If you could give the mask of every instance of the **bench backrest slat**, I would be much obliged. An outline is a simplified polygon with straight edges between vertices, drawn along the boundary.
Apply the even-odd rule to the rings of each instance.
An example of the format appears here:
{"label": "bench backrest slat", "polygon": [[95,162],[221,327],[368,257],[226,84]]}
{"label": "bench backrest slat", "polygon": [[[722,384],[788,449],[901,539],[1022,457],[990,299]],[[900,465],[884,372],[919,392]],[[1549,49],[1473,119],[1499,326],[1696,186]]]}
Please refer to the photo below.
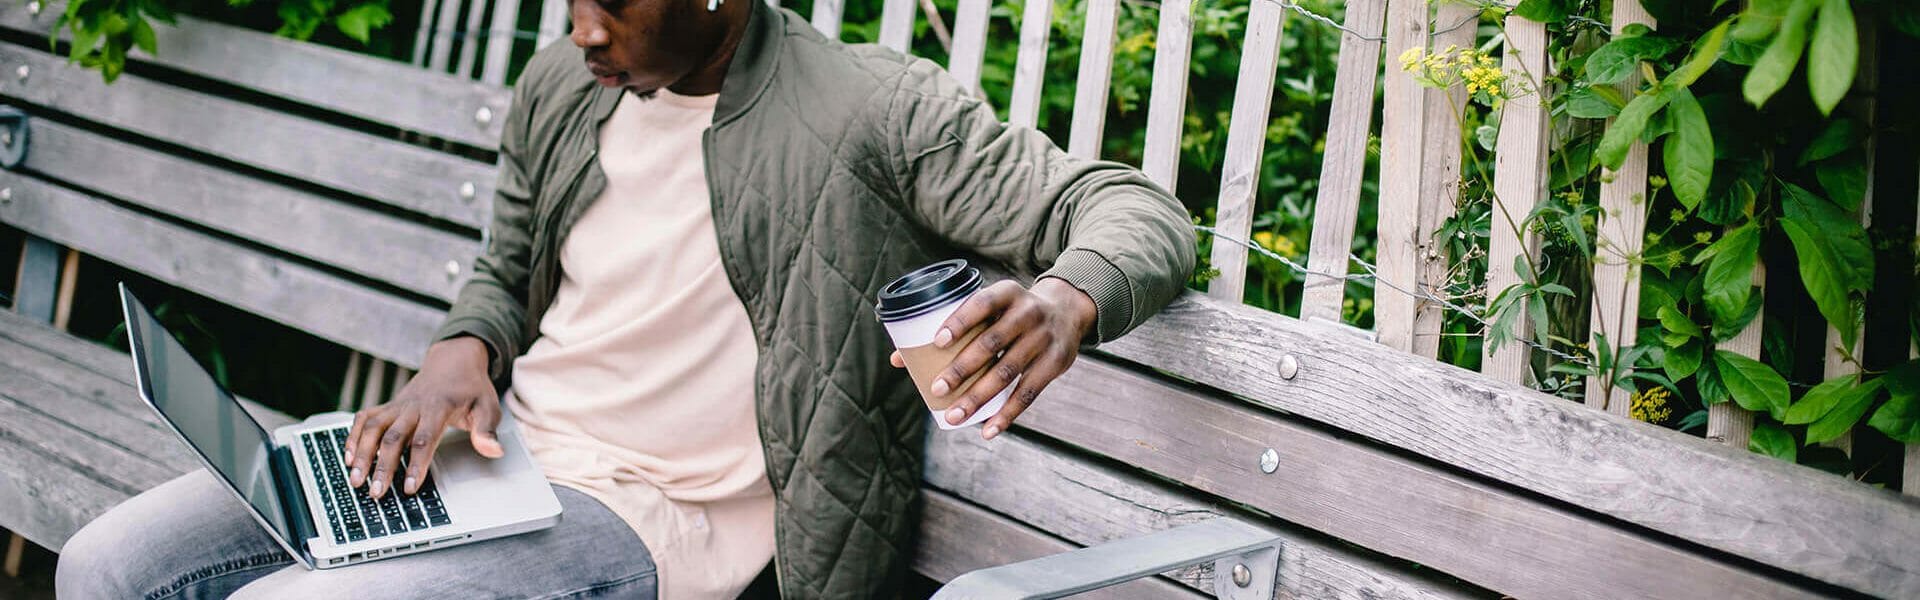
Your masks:
{"label": "bench backrest slat", "polygon": [[0,221],[174,285],[335,342],[409,366],[416,366],[444,311],[377,292],[306,265],[243,248],[31,177],[9,171],[0,173],[0,186],[12,189],[13,201],[0,204]]}
{"label": "bench backrest slat", "polygon": [[[379,280],[440,301],[451,302],[465,279],[479,245],[475,240],[269,182],[250,178],[45,119],[33,122],[33,147],[24,164],[28,169],[53,179],[81,184],[94,191],[269,246]],[[456,265],[449,275],[446,264]]]}
{"label": "bench backrest slat", "polygon": [[[495,149],[509,96],[506,90],[415,68],[409,65],[181,16],[175,26],[155,27],[158,55],[149,57],[140,52],[135,58],[282,98],[363,119],[487,149]],[[51,6],[35,17],[22,3],[0,4],[0,27],[40,37],[45,37],[59,11]],[[484,123],[474,118],[484,107],[493,116]],[[99,73],[87,70],[86,74],[98,82]]]}
{"label": "bench backrest slat", "polygon": [[1215,224],[1219,236],[1212,246],[1210,265],[1220,273],[1208,283],[1207,295],[1238,303],[1242,299],[1245,285],[1248,248],[1229,240],[1249,240],[1253,205],[1259,186],[1259,176],[1267,130],[1285,12],[1277,3],[1256,1],[1250,8],[1229,123]]}
{"label": "bench backrest slat", "polygon": [[[64,59],[14,44],[0,44],[0,62],[10,71],[23,64],[32,71],[27,81],[7,86],[13,95],[33,103],[51,106],[109,125],[259,168],[321,184],[477,229],[485,224],[494,180],[493,166],[231,100],[164,85],[128,73],[109,86],[95,72],[66,65]],[[473,199],[460,198],[461,184],[473,183]]]}
{"label": "bench backrest slat", "polygon": [[1356,229],[1374,111],[1374,97],[1382,41],[1362,37],[1380,37],[1384,25],[1386,0],[1357,0],[1347,4],[1344,27],[1350,31],[1342,32],[1325,144],[1315,204],[1307,265],[1313,271],[1335,275],[1331,277],[1308,275],[1303,280],[1300,314],[1301,319],[1340,322],[1347,281],[1336,277],[1347,273]]}

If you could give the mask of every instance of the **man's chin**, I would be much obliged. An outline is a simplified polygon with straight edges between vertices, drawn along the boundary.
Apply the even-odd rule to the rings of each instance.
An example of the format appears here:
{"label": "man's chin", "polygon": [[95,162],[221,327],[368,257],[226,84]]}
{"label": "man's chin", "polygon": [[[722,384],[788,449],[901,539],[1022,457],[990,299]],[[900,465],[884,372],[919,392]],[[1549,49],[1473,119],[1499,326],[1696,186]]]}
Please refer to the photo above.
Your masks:
{"label": "man's chin", "polygon": [[638,100],[645,101],[653,100],[658,94],[658,88],[647,89],[645,90],[630,87],[626,90]]}

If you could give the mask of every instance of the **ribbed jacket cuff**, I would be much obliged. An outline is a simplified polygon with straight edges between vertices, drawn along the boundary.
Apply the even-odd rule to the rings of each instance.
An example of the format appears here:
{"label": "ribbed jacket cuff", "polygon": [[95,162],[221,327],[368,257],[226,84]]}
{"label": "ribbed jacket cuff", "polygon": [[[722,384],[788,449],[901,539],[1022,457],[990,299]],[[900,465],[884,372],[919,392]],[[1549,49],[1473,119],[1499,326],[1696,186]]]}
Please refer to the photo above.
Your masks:
{"label": "ribbed jacket cuff", "polygon": [[1094,338],[1087,343],[1102,343],[1116,338],[1129,329],[1134,319],[1134,299],[1131,283],[1124,273],[1099,253],[1085,249],[1069,249],[1058,257],[1053,267],[1040,276],[1060,279],[1087,294],[1096,306],[1097,317]]}

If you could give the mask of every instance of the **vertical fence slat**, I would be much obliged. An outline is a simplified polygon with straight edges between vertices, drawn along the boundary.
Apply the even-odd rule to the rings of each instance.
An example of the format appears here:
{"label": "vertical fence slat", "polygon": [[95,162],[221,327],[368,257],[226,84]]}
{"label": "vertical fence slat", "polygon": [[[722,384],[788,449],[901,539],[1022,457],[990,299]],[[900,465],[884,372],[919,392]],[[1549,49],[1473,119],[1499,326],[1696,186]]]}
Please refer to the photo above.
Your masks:
{"label": "vertical fence slat", "polygon": [[[1521,275],[1515,271],[1515,261],[1524,254],[1533,256],[1536,236],[1526,232],[1525,219],[1545,197],[1547,173],[1547,138],[1550,122],[1544,103],[1548,93],[1545,89],[1547,32],[1544,24],[1509,15],[1505,21],[1506,36],[1503,65],[1508,78],[1517,78],[1534,91],[1532,95],[1508,100],[1503,106],[1496,147],[1493,200],[1488,251],[1486,297],[1489,303],[1505,289],[1521,282]],[[1529,347],[1516,341],[1494,350],[1489,343],[1483,349],[1482,373],[1498,380],[1523,384],[1529,383]],[[1536,334],[1530,327],[1531,319],[1516,319],[1514,337],[1525,340]]]}
{"label": "vertical fence slat", "polygon": [[1397,68],[1397,57],[1411,48],[1424,47],[1428,36],[1428,3],[1424,0],[1388,0],[1386,52],[1388,65],[1383,86],[1382,138],[1377,253],[1378,278],[1375,289],[1374,312],[1378,342],[1401,351],[1412,351],[1412,329],[1416,299],[1393,289],[1416,290],[1418,207],[1423,159],[1422,128],[1425,94],[1412,75]]}
{"label": "vertical fence slat", "polygon": [[71,317],[81,254],[76,250],[69,248],[64,251],[51,323],[56,330],[66,331]]}
{"label": "vertical fence slat", "polygon": [[25,239],[14,290],[13,307],[15,312],[42,323],[51,323],[55,312],[61,247],[50,241],[29,235]]}
{"label": "vertical fence slat", "polygon": [[816,0],[813,5],[810,20],[815,29],[830,39],[838,39],[842,23],[843,7],[844,0]]}
{"label": "vertical fence slat", "polygon": [[[1346,274],[1359,210],[1360,194],[1365,171],[1368,137],[1372,126],[1374,89],[1379,68],[1381,42],[1361,37],[1380,37],[1386,16],[1386,0],[1356,0],[1347,6],[1337,65],[1310,244],[1309,268],[1316,272]],[[1301,318],[1340,321],[1346,280],[1308,275],[1303,284]]]}
{"label": "vertical fence slat", "polygon": [[360,401],[360,407],[369,407],[382,404],[385,397],[386,370],[390,363],[375,357],[369,357],[370,361]]}
{"label": "vertical fence slat", "polygon": [[1037,125],[1038,111],[1044,85],[1046,56],[1052,19],[1052,2],[1045,0],[1029,0],[1026,5],[1020,29],[1018,53],[1009,109],[1008,123],[1032,127]]}
{"label": "vertical fence slat", "polygon": [[411,369],[396,365],[392,378],[391,384],[386,395],[389,401],[396,396],[406,385],[416,373]]}
{"label": "vertical fence slat", "polygon": [[[452,48],[460,14],[461,0],[443,0],[432,35],[437,41],[430,50],[427,66],[430,70],[437,72],[446,72],[452,57]],[[485,0],[468,0],[477,3]]]}
{"label": "vertical fence slat", "polygon": [[1112,67],[1112,52],[1116,36],[1118,0],[1089,0],[1077,79],[1068,151],[1072,155],[1085,158],[1098,158],[1103,135]]}
{"label": "vertical fence slat", "polygon": [[490,0],[471,0],[464,24],[454,37],[460,40],[461,47],[455,69],[455,74],[463,78],[472,77],[473,69],[481,42],[492,37],[486,34],[486,28],[483,23]]}
{"label": "vertical fence slat", "polygon": [[1249,240],[1252,208],[1258,188],[1259,170],[1267,129],[1281,34],[1285,13],[1276,3],[1255,1],[1251,7],[1232,105],[1215,228],[1224,238],[1212,244],[1211,265],[1221,273],[1209,282],[1208,295],[1237,303],[1243,299],[1247,266],[1247,248],[1232,240]]}
{"label": "vertical fence slat", "polygon": [[567,0],[543,0],[541,15],[538,32],[536,39],[536,48],[543,48],[553,41],[566,33],[568,25]]}
{"label": "vertical fence slat", "polygon": [[[1636,341],[1639,283],[1637,268],[1631,266],[1628,258],[1640,254],[1643,243],[1648,169],[1646,144],[1636,141],[1631,146],[1622,167],[1601,185],[1600,200],[1601,215],[1597,226],[1594,265],[1594,290],[1591,316],[1594,339],[1590,344],[1597,348],[1599,334],[1604,333],[1608,344],[1616,348],[1630,347]],[[1612,388],[1602,375],[1589,378],[1586,387],[1586,404],[1623,416],[1629,414],[1630,398],[1624,389]],[[1616,0],[1613,6],[1612,29],[1616,36],[1630,24],[1654,25],[1653,19],[1636,0]],[[1641,79],[1636,71],[1621,86],[1622,93],[1630,98]]]}
{"label": "vertical fence slat", "polygon": [[[1873,178],[1875,158],[1877,116],[1876,112],[1877,84],[1877,23],[1870,14],[1863,14],[1857,25],[1857,42],[1860,49],[1857,58],[1857,77],[1842,108],[1868,124],[1868,132],[1861,145],[1865,158],[1865,168],[1868,175],[1860,208],[1860,222],[1864,228],[1870,228],[1875,196]],[[1826,332],[1823,363],[1824,378],[1829,379],[1863,372],[1865,324],[1863,320],[1855,325],[1854,336],[1855,342],[1849,352],[1856,362],[1848,362],[1840,349],[1843,344],[1840,331],[1829,323]],[[1853,433],[1849,431],[1823,445],[1840,449],[1849,455],[1853,455]]]}
{"label": "vertical fence slat", "polygon": [[495,0],[494,13],[486,40],[485,58],[482,65],[481,82],[491,85],[504,85],[511,55],[517,32],[520,0]]}
{"label": "vertical fence slat", "polygon": [[905,53],[909,51],[916,15],[917,3],[913,0],[884,0],[880,29],[877,42],[882,46]]}
{"label": "vertical fence slat", "polygon": [[353,351],[349,354],[346,370],[343,379],[337,405],[337,411],[353,411],[357,408],[354,401],[360,378],[361,363],[363,362],[363,355],[357,351]]}
{"label": "vertical fence slat", "polygon": [[421,66],[425,64],[426,55],[430,44],[437,36],[431,35],[435,32],[432,26],[435,8],[440,2],[436,0],[423,0],[421,14],[413,45],[411,64]]}
{"label": "vertical fence slat", "polygon": [[985,48],[991,0],[959,0],[956,11],[952,46],[947,70],[970,92],[979,93],[980,77]]}
{"label": "vertical fence slat", "polygon": [[1160,6],[1157,29],[1142,169],[1149,179],[1171,192],[1177,187],[1180,147],[1185,113],[1192,35],[1192,0],[1164,0]]}
{"label": "vertical fence slat", "polygon": [[[1753,413],[1729,400],[1708,406],[1707,438],[1737,449],[1744,450],[1748,448],[1753,428]],[[1763,341],[1763,318],[1755,318],[1734,337],[1718,345],[1718,349],[1724,349],[1756,360],[1760,358]],[[1754,292],[1764,299],[1766,275],[1765,263],[1756,262],[1752,278],[1753,285],[1760,287]]]}
{"label": "vertical fence slat", "polygon": [[[1447,89],[1426,88],[1422,134],[1424,145],[1418,218],[1415,241],[1417,278],[1420,288],[1436,295],[1445,294],[1447,271],[1446,243],[1434,237],[1441,224],[1456,213],[1459,194],[1463,157],[1461,125],[1466,104],[1464,84],[1458,83]],[[1438,5],[1433,23],[1443,28],[1430,37],[1430,51],[1438,52],[1450,47],[1472,47],[1476,41],[1478,6],[1455,2]],[[1445,309],[1438,303],[1422,301],[1416,304],[1412,338],[1413,353],[1430,358],[1437,357]]]}

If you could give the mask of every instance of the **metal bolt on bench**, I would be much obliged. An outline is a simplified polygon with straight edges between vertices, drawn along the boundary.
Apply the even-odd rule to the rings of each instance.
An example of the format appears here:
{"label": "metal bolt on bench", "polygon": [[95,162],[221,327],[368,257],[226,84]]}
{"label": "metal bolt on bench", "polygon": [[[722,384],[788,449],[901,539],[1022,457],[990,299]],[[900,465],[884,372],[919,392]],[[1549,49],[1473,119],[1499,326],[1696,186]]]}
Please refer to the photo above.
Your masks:
{"label": "metal bolt on bench", "polygon": [[1219,518],[1133,538],[1119,540],[1068,552],[971,572],[958,576],[932,596],[935,600],[1056,598],[1107,587],[1175,569],[1212,561],[1214,565],[1214,588],[1217,598],[1237,600],[1265,600],[1273,597],[1278,574],[1280,538],[1248,523],[1231,519]]}

